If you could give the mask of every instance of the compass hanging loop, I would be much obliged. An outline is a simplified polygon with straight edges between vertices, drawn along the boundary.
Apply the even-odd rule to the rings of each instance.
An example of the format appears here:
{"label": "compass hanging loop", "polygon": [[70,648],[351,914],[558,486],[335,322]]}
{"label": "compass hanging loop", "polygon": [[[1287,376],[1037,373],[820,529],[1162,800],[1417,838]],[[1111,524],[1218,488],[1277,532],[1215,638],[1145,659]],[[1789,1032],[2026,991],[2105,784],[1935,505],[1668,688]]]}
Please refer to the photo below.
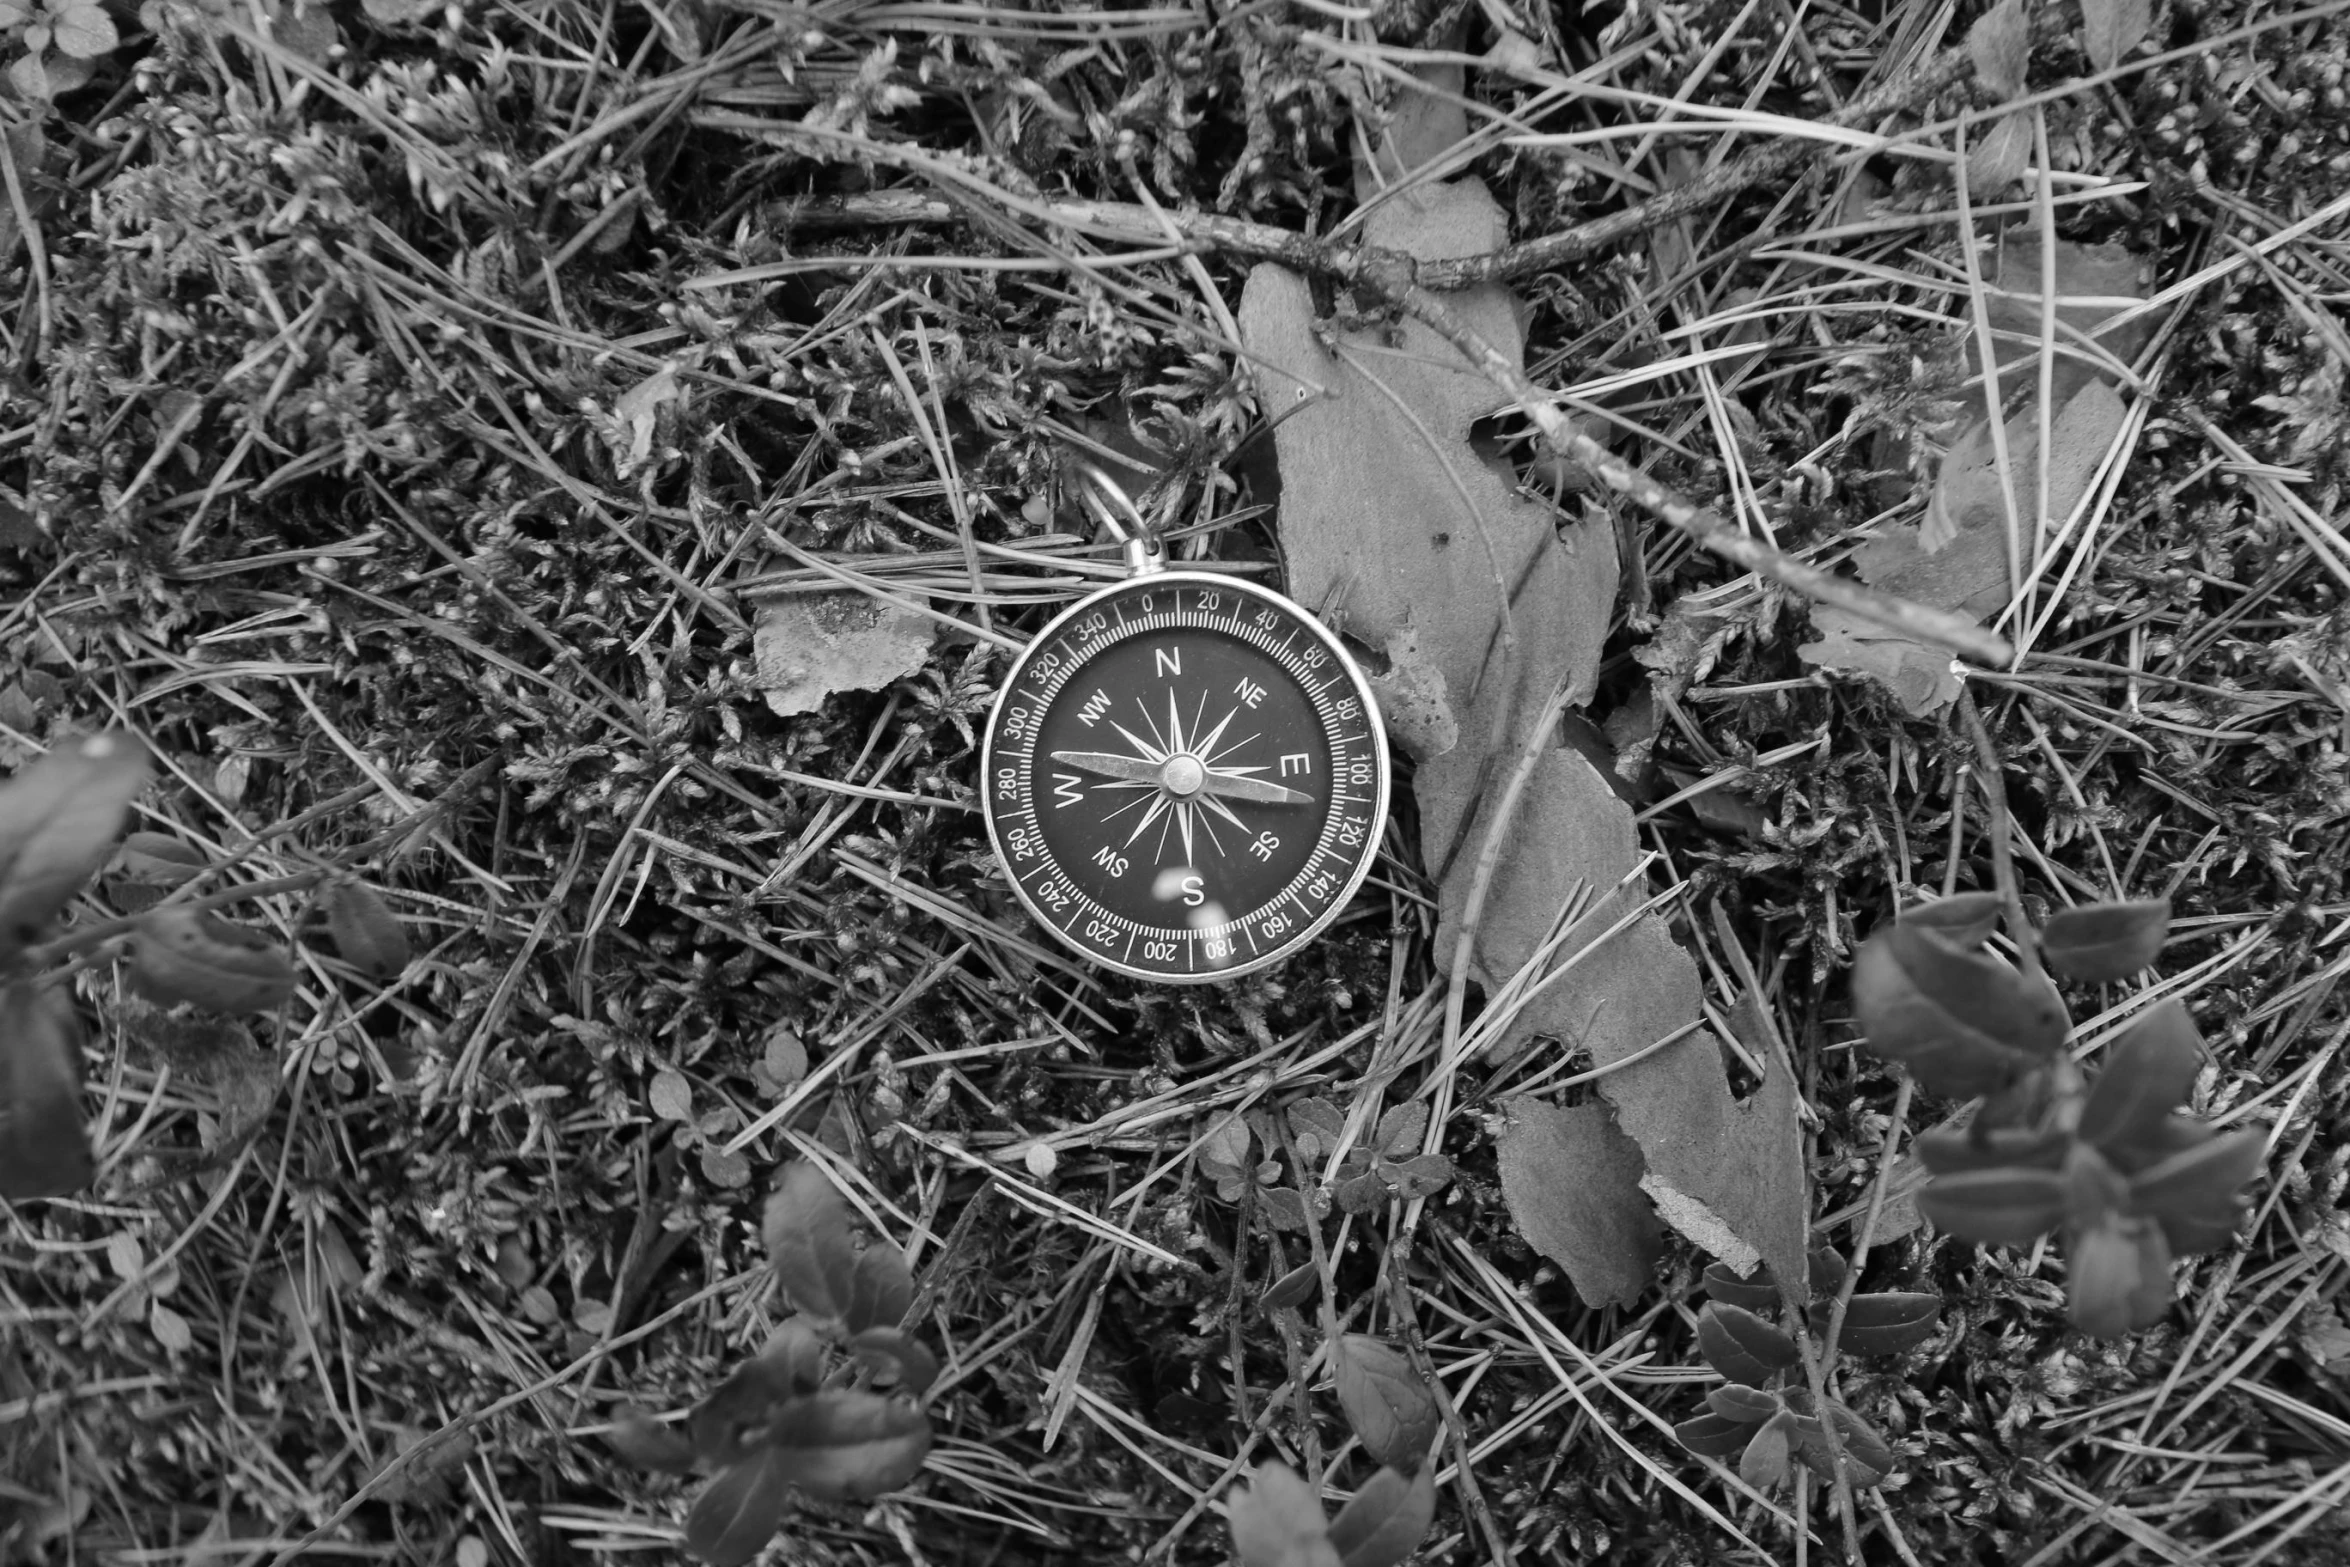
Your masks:
{"label": "compass hanging loop", "polygon": [[1137,576],[1164,570],[1165,558],[1157,529],[1150,524],[1124,489],[1101,466],[1086,460],[1071,465],[1080,495],[1097,520],[1121,541],[1130,570]]}

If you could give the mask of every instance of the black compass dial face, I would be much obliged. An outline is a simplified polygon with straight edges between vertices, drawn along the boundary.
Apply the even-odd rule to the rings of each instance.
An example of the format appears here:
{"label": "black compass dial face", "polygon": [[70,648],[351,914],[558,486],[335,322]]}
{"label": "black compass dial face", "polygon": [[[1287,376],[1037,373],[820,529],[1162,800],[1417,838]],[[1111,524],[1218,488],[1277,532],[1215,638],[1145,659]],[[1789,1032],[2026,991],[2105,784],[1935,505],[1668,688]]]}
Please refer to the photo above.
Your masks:
{"label": "black compass dial face", "polygon": [[1227,577],[1161,571],[1084,599],[1046,628],[1017,661],[995,706],[983,748],[988,828],[1023,902],[1040,922],[1090,959],[1131,975],[1173,981],[1212,980],[1266,965],[1314,938],[1345,905],[1367,872],[1385,821],[1388,755],[1375,706],[1359,671],[1330,634],[1287,600]]}

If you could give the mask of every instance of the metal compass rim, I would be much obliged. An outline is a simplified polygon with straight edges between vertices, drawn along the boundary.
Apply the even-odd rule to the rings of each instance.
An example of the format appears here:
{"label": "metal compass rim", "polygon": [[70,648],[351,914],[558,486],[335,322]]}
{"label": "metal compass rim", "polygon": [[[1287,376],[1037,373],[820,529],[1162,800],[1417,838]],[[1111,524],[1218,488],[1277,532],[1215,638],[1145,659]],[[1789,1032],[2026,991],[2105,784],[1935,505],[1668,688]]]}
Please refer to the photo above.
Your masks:
{"label": "metal compass rim", "polygon": [[[1021,908],[1044,932],[1091,967],[1151,982],[1178,985],[1223,983],[1286,961],[1320,938],[1357,897],[1378,856],[1392,801],[1391,752],[1376,694],[1359,663],[1334,631],[1289,596],[1236,575],[1179,568],[1162,568],[1103,585],[1066,606],[1035,633],[1007,667],[990,704],[981,744],[981,812],[991,847]],[[1015,869],[993,789],[998,736],[1007,707],[1018,695],[1022,679],[1033,660],[1071,625],[1100,604],[1126,594],[1186,587],[1230,592],[1277,610],[1309,634],[1342,670],[1348,690],[1362,702],[1366,736],[1372,756],[1372,799],[1363,846],[1326,906],[1300,928],[1281,937],[1273,949],[1206,972],[1177,972],[1124,961],[1087,947],[1036,903]],[[1229,923],[1238,927],[1259,913],[1264,905]]]}

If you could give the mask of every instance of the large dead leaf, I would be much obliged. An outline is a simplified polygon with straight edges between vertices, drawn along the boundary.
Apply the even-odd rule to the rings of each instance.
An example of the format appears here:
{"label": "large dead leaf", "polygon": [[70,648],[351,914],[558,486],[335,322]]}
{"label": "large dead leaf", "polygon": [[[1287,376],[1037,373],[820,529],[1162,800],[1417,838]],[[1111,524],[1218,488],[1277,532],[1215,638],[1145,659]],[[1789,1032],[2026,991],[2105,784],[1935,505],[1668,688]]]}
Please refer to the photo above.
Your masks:
{"label": "large dead leaf", "polygon": [[840,691],[877,689],[918,669],[931,645],[937,625],[930,617],[850,591],[836,593],[796,594],[762,602],[754,625],[754,650],[759,682],[768,705],[778,716],[788,717],[816,710],[827,696]]}
{"label": "large dead leaf", "polygon": [[[1617,586],[1615,538],[1605,526],[1577,525],[1560,536],[1552,509],[1517,498],[1510,480],[1481,461],[1467,442],[1471,424],[1494,409],[1493,389],[1449,344],[1415,322],[1390,347],[1376,331],[1330,333],[1336,352],[1323,347],[1305,280],[1269,264],[1252,271],[1238,315],[1250,352],[1261,357],[1260,390],[1267,412],[1281,416],[1274,432],[1282,477],[1281,534],[1293,597],[1324,610],[1347,634],[1374,648],[1398,647],[1407,635],[1442,687],[1460,739],[1449,751],[1423,756],[1417,782],[1425,863],[1438,877],[1465,877],[1476,855],[1461,850],[1469,805],[1509,764],[1523,735],[1523,720],[1562,680],[1582,699],[1591,689]],[[1368,219],[1366,240],[1429,259],[1482,253],[1507,239],[1504,215],[1480,185],[1463,182],[1415,189],[1391,198]],[[1447,297],[1466,322],[1513,359],[1523,350],[1516,303],[1505,288],[1486,287]],[[1571,881],[1555,885],[1523,884],[1546,921]],[[1505,591],[1514,640],[1503,634]]]}
{"label": "large dead leaf", "polygon": [[[1695,1030],[1652,1056],[1600,1078],[1599,1090],[1646,1161],[1640,1184],[1667,1223],[1741,1272],[1764,1260],[1787,1277],[1800,1277],[1804,1265],[1805,1187],[1793,1088],[1784,1069],[1774,1070],[1761,1091],[1742,1103],[1732,1096],[1717,1042]],[[1673,939],[1663,918],[1651,913],[1608,935],[1636,903],[1633,890],[1608,890],[1570,931],[1559,956],[1573,965],[1529,1004],[1494,1050],[1505,1058],[1539,1035],[1585,1049],[1597,1067],[1609,1067],[1684,1029],[1701,1014],[1701,991],[1694,963]],[[1509,832],[1509,851],[1496,862],[1496,889],[1558,873],[1556,856],[1607,868],[1606,890],[1629,873],[1637,857],[1632,812],[1584,755],[1564,749],[1543,757]],[[1521,965],[1535,955],[1551,921],[1513,919],[1480,930],[1479,951]],[[1523,897],[1488,897],[1488,912],[1526,906]]]}
{"label": "large dead leaf", "polygon": [[1514,1220],[1529,1243],[1565,1270],[1579,1297],[1589,1306],[1630,1305],[1647,1289],[1664,1230],[1640,1184],[1646,1169],[1639,1148],[1618,1128],[1607,1106],[1597,1103],[1561,1108],[1528,1097],[1506,1102],[1507,1123],[1498,1145],[1503,1191]]}

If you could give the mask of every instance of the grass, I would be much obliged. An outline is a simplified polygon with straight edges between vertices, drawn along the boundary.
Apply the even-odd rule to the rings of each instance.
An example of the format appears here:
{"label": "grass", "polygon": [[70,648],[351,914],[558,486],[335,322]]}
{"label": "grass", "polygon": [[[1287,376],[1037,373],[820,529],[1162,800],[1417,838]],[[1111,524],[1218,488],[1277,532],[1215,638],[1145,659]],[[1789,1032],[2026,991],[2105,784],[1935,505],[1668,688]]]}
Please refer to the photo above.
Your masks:
{"label": "grass", "polygon": [[[170,5],[44,118],[16,109],[0,457],[0,740],[19,759],[72,728],[123,722],[153,739],[170,774],[145,816],[272,877],[366,843],[419,957],[380,995],[314,965],[294,1006],[252,1030],[280,1070],[264,1111],[234,1072],[197,1067],[103,969],[84,976],[100,1184],[0,1227],[0,1549],[27,1560],[569,1562],[669,1559],[681,1488],[623,1465],[596,1439],[619,1403],[684,1404],[763,1338],[773,1313],[756,1200],[781,1160],[820,1158],[912,1257],[920,1328],[946,1355],[932,1472],[872,1509],[809,1509],[778,1560],[1220,1561],[1224,1488],[1257,1461],[1345,1451],[1314,1338],[1253,1304],[1302,1254],[1295,1237],[1238,1224],[1189,1157],[1221,1113],[1361,1085],[1436,1104],[1457,1182],[1427,1206],[1333,1229],[1339,1312],[1428,1356],[1456,1419],[1428,1561],[1834,1559],[1842,1544],[1821,1500],[1759,1499],[1670,1440],[1699,1395],[1688,1298],[1705,1257],[1678,1245],[1638,1309],[1591,1312],[1515,1234],[1494,1170],[1496,1100],[1557,1068],[1451,1052],[1429,886],[1406,820],[1353,912],[1307,956],[1215,991],[1154,991],[1087,973],[1020,918],[974,817],[975,736],[1008,646],[1116,563],[1035,506],[1067,443],[1149,448],[1207,552],[1272,560],[1270,449],[1229,321],[1258,228],[1330,235],[1353,208],[1346,106],[1445,42],[1425,7],[1372,28],[1323,6],[1079,14],[968,5],[609,7],[535,0],[471,9],[329,8],[343,52],[314,59],[230,13]],[[2348,35],[2337,14],[2213,2],[2160,8],[2151,55],[2095,80],[2067,42],[2042,50],[2030,85],[2055,173],[2040,198],[1955,200],[1953,121],[1989,107],[1945,85],[1861,161],[1823,135],[1790,170],[1576,259],[1531,258],[1529,375],[1600,410],[1611,447],[1689,496],[1733,496],[1798,561],[1837,564],[1963,368],[1970,221],[2126,244],[2153,265],[2157,335],[2115,480],[2070,531],[2037,533],[2012,666],[1968,681],[2003,751],[2028,897],[2170,896],[2180,916],[2155,989],[2190,1001],[2216,1049],[2202,1108],[2277,1127],[2246,1245],[2193,1264],[2169,1323],[2118,1345],[2069,1333],[2051,1263],[1906,1234],[1871,1253],[1868,1287],[1942,1290],[1947,1332],[1905,1361],[1845,1370],[1845,1398],[1894,1439],[1904,1471],[1857,1516],[1872,1562],[2330,1563],[2350,1526],[2345,930],[2344,333]],[[1801,604],[1621,506],[1636,555],[1591,716],[1626,708],[1664,664],[1645,836],[1726,1015],[1749,994],[1800,1065],[1817,1238],[1850,1246],[1900,1134],[1893,1077],[1852,1045],[1841,973],[1859,934],[1916,889],[1991,882],[1966,733],[1803,665]],[[1801,11],[1469,12],[1470,52],[1509,14],[1534,52],[1472,76],[1469,156],[1525,239],[1572,232],[1926,66],[1946,13],[1906,6]],[[917,673],[786,721],[756,691],[751,626],[765,597],[845,582],[950,624]],[[1187,231],[1086,229],[1068,204],[1148,198]],[[1708,358],[1740,317],[1762,323],[1752,360]],[[2139,998],[2082,1009],[2091,1052]],[[661,1072],[683,1075],[691,1119],[653,1110]]]}

